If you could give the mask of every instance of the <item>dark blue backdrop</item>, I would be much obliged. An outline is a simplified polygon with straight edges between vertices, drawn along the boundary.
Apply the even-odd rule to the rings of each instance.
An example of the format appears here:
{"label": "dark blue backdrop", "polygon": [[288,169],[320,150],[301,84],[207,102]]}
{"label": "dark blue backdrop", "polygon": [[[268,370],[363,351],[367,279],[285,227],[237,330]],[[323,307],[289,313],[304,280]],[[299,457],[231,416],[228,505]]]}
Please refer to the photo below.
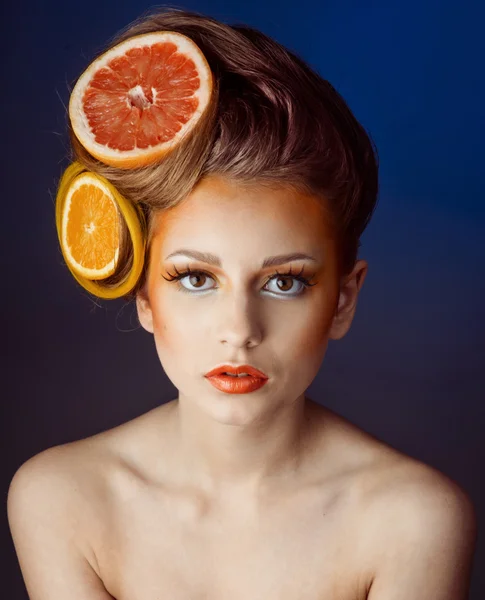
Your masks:
{"label": "dark blue backdrop", "polygon": [[[374,139],[379,150],[381,191],[377,211],[363,238],[361,254],[370,267],[351,332],[340,342],[331,343],[323,367],[308,394],[388,443],[432,465],[458,481],[472,496],[482,521],[485,515],[483,430],[485,425],[483,378],[485,359],[485,207],[483,190],[485,121],[483,3],[427,0],[324,1],[281,4],[279,0],[248,0],[230,5],[225,0],[191,1],[176,6],[203,12],[228,23],[241,22],[256,26],[299,54],[336,87]],[[67,164],[65,106],[71,84],[108,39],[151,5],[146,2],[29,0],[3,7],[2,151],[3,157],[2,314],[5,420],[8,444],[3,454],[5,495],[11,476],[23,461],[46,447],[84,437],[116,425],[175,397],[176,391],[163,373],[150,336],[136,326],[134,307],[118,301],[96,303],[74,282],[60,256],[54,222],[54,195],[58,178]],[[26,599],[5,518],[2,542],[9,555],[10,599]],[[485,550],[479,536],[470,599],[485,598]]]}

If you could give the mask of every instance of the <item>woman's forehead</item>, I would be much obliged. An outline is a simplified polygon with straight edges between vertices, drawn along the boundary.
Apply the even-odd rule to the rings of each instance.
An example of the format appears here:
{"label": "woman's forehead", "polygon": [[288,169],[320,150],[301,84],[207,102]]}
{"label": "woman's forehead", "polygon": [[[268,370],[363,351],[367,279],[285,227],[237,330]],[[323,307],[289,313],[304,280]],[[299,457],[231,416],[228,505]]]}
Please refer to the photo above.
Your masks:
{"label": "woman's forehead", "polygon": [[150,253],[153,264],[176,260],[168,257],[180,249],[187,249],[217,257],[222,269],[260,269],[262,261],[270,257],[302,253],[315,258],[315,262],[307,262],[321,267],[335,260],[335,246],[331,231],[325,220],[325,213],[318,201],[305,195],[281,188],[246,188],[217,181],[198,188],[179,205],[157,215],[158,220],[150,245]]}
{"label": "woman's forehead", "polygon": [[310,236],[315,233],[318,237],[329,235],[328,218],[322,200],[287,187],[273,187],[241,184],[216,176],[204,180],[178,205],[170,209],[161,211],[154,217],[156,221],[154,231],[166,239],[171,235],[189,235],[206,230],[215,234],[219,231],[236,230],[240,227],[251,228],[255,231],[267,231],[269,236],[272,232],[280,236],[283,232]]}

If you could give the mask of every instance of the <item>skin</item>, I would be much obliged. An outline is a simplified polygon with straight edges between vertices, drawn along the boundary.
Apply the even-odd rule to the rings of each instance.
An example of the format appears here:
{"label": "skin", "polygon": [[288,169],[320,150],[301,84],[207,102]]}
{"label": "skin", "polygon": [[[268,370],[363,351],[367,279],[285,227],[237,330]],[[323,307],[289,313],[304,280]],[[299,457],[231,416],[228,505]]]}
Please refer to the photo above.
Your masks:
{"label": "skin", "polygon": [[[140,324],[153,336],[160,362],[179,394],[168,417],[171,421],[171,447],[175,448],[172,469],[210,496],[220,499],[252,498],[283,481],[295,481],[305,463],[309,448],[300,442],[308,437],[314,403],[304,395],[320,368],[330,340],[340,340],[349,330],[356,309],[357,299],[368,269],[366,261],[358,260],[350,274],[339,278],[335,243],[322,204],[313,197],[281,188],[268,189],[242,186],[221,177],[212,176],[202,181],[184,201],[175,208],[157,214],[151,243],[146,282],[136,301]],[[254,365],[271,377],[263,388],[249,394],[224,394],[208,383],[203,375],[214,367],[225,362]],[[264,257],[301,251],[315,258],[316,262],[300,260],[261,270]],[[188,248],[215,254],[221,259],[221,268],[180,255],[165,259],[178,248]],[[315,285],[304,290],[302,283],[290,278],[268,280],[273,274],[287,272],[291,266],[293,274],[303,273]],[[206,271],[207,276],[187,276],[180,282],[165,280],[188,267]],[[195,293],[183,293],[177,285]]]}
{"label": "skin", "polygon": [[[181,206],[160,215],[151,250],[147,283],[137,300],[140,322],[152,334],[163,368],[179,391],[179,397],[111,430],[42,452],[21,466],[9,488],[8,518],[28,590],[32,598],[68,598],[74,588],[80,599],[103,600],[110,598],[292,598],[349,600],[466,599],[476,538],[476,519],[470,499],[456,484],[430,468],[386,446],[305,396],[305,391],[318,372],[330,339],[340,340],[350,327],[368,264],[360,260],[346,278],[338,278],[331,232],[320,206],[313,199],[282,190],[248,190],[213,177],[201,184]],[[272,378],[260,391],[244,395],[224,395],[204,380],[204,373],[222,361],[248,362],[265,371]],[[258,267],[266,256],[297,251],[312,254],[318,261],[304,270],[316,284],[299,297],[300,284],[290,279],[268,280],[273,271],[263,272]],[[185,278],[186,286],[208,288],[207,292],[184,293],[164,279],[176,263],[183,270],[187,264],[211,273],[211,279]],[[182,246],[208,251],[222,258],[218,268],[177,257],[166,261],[165,256]]]}

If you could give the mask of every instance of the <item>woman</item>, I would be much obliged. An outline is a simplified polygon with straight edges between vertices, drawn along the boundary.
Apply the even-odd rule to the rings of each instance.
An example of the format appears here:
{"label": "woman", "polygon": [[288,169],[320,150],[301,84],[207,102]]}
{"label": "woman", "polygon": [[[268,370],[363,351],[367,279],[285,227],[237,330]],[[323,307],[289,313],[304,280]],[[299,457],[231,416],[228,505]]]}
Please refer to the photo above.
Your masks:
{"label": "woman", "polygon": [[[119,171],[94,159],[73,134],[75,157],[86,168],[109,180],[134,205],[141,208],[148,223],[146,258],[140,276],[125,298],[135,298],[140,324],[153,338],[161,364],[178,391],[178,397],[123,425],[82,440],[50,448],[27,461],[13,477],[8,496],[9,523],[30,600],[105,600],[265,598],[323,600],[466,599],[476,534],[475,510],[466,492],[442,473],[388,446],[310,398],[305,393],[320,368],[330,340],[340,340],[350,328],[369,264],[357,257],[360,237],[374,210],[377,197],[377,161],[371,141],[336,91],[303,61],[260,32],[243,26],[229,26],[199,14],[171,9],[149,14],[122,33],[117,42],[148,32],[167,30],[184,34],[197,44],[217,78],[217,107],[194,145],[141,171]],[[126,235],[117,271],[100,284],[115,291],[135,261]],[[165,175],[176,163],[185,165],[167,184]]]}

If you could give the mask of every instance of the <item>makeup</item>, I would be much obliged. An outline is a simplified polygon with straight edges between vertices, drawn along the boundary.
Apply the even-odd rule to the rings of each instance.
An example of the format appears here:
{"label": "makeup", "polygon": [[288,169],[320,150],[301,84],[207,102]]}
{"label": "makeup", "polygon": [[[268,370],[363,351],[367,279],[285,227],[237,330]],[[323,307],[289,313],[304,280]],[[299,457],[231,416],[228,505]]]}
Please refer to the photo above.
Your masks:
{"label": "makeup", "polygon": [[217,390],[232,394],[240,394],[249,393],[258,390],[267,382],[268,378],[264,373],[249,365],[234,366],[225,364],[215,368],[208,372],[205,377]]}

